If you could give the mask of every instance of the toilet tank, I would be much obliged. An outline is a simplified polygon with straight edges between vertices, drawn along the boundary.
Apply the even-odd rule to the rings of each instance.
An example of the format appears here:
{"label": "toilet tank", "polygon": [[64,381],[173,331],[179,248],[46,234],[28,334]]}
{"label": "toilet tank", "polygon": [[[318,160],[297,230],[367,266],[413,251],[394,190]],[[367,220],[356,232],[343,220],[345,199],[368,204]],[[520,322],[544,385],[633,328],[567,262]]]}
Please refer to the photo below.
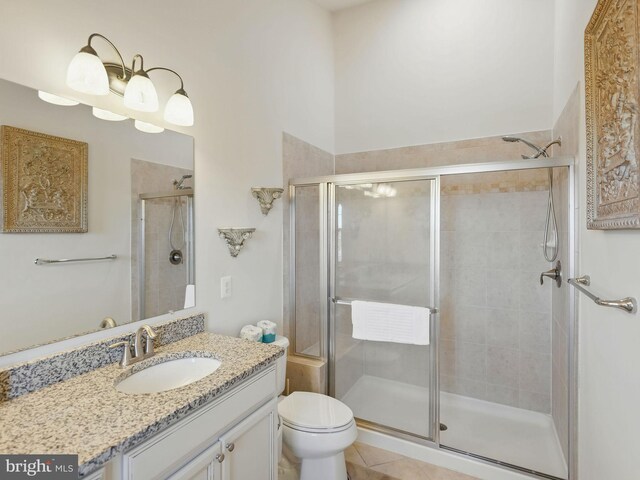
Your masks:
{"label": "toilet tank", "polygon": [[278,395],[282,394],[285,390],[286,380],[287,352],[289,345],[289,341],[287,337],[281,336],[276,336],[276,340],[272,343],[285,349],[285,355],[279,358],[278,359],[276,364],[277,384],[277,391]]}

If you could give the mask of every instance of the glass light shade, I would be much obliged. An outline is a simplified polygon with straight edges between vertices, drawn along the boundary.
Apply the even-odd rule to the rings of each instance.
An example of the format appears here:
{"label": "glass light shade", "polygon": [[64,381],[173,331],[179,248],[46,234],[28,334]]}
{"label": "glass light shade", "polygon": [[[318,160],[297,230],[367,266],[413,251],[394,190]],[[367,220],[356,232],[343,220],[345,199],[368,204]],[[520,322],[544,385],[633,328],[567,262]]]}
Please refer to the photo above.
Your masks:
{"label": "glass light shade", "polygon": [[155,87],[150,79],[144,75],[137,73],[128,81],[124,94],[124,102],[125,106],[138,111],[147,112],[154,112],[158,110],[159,106],[157,93]]}
{"label": "glass light shade", "polygon": [[164,128],[145,122],[139,121],[140,120],[135,120],[134,124],[136,129],[146,133],[160,133],[164,131]]}
{"label": "glass light shade", "polygon": [[42,91],[38,91],[38,97],[42,100],[49,103],[62,106],[75,106],[79,104],[79,102],[62,97]]}
{"label": "glass light shade", "polygon": [[117,114],[113,112],[95,107],[93,107],[92,112],[95,117],[103,120],[112,121],[122,121],[127,119],[128,117],[123,115]]}
{"label": "glass light shade", "polygon": [[177,92],[171,96],[165,108],[164,114],[164,118],[166,121],[175,125],[184,126],[192,126],[194,123],[194,114],[192,105],[187,95],[179,92]]}
{"label": "glass light shade", "polygon": [[100,58],[96,55],[81,51],[74,56],[70,63],[67,72],[67,85],[71,88],[82,93],[96,95],[107,95],[109,92],[109,82],[106,70]]}

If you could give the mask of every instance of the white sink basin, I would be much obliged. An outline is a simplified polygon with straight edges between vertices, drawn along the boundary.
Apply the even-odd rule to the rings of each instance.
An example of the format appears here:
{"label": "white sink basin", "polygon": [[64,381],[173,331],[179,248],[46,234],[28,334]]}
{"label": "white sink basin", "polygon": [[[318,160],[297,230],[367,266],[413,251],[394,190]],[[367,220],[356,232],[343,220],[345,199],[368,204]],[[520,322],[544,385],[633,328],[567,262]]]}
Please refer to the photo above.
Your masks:
{"label": "white sink basin", "polygon": [[130,394],[157,393],[182,387],[197,381],[213,373],[221,366],[221,362],[213,358],[199,357],[188,357],[168,361],[148,367],[129,376],[116,384],[115,388],[119,391]]}

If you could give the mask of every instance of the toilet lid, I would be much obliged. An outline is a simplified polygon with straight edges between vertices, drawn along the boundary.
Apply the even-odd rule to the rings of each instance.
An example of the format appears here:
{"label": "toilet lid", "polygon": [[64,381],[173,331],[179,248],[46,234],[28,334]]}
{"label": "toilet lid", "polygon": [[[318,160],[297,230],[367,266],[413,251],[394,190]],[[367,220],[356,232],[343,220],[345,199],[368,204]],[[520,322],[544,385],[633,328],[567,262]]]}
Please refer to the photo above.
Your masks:
{"label": "toilet lid", "polygon": [[335,429],[349,424],[353,419],[353,411],[343,403],[331,397],[320,394],[308,392],[299,392],[297,391],[292,393],[279,403],[278,408],[279,413],[285,422],[297,427],[315,429]]}

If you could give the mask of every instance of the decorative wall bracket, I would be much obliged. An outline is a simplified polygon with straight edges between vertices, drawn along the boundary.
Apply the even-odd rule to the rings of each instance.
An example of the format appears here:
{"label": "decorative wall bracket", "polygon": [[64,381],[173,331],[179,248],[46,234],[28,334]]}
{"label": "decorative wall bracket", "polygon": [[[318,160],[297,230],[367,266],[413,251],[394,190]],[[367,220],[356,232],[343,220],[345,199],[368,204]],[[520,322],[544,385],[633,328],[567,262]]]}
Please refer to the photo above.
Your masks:
{"label": "decorative wall bracket", "polygon": [[226,241],[229,251],[232,257],[237,257],[241,249],[243,248],[245,241],[251,238],[256,229],[254,228],[219,228],[218,230],[220,238]]}
{"label": "decorative wall bracket", "polygon": [[259,202],[261,210],[264,215],[268,215],[268,214],[273,206],[273,201],[281,197],[284,191],[283,188],[255,187],[251,189],[253,195]]}

